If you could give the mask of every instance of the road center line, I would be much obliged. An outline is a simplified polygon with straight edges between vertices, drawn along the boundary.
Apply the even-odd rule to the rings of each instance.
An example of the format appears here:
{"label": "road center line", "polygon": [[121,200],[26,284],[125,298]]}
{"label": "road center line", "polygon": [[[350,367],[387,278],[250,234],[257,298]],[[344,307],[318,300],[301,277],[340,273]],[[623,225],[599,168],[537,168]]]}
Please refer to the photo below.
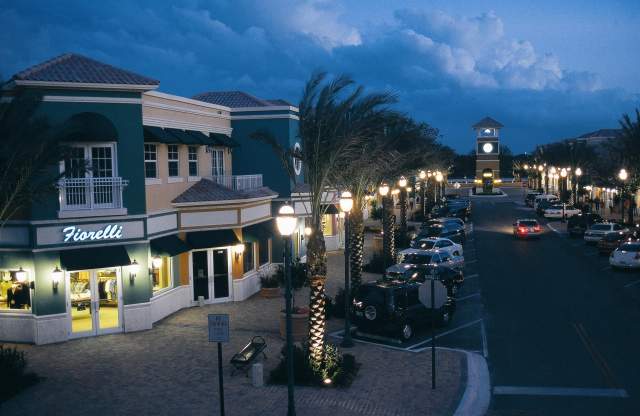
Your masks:
{"label": "road center line", "polygon": [[495,386],[493,389],[493,395],[517,395],[540,396],[562,396],[585,397],[601,397],[624,398],[628,398],[628,394],[625,389],[590,388],[547,387],[525,386]]}
{"label": "road center line", "polygon": [[611,388],[615,388],[619,386],[612,371],[603,355],[599,351],[584,327],[582,323],[574,323],[572,324],[578,335],[578,336],[587,350],[595,364],[601,372],[606,382]]}
{"label": "road center line", "polygon": [[640,283],[640,280],[639,280],[632,282],[625,285],[623,286],[626,288],[628,288]]}
{"label": "road center line", "polygon": [[479,274],[470,274],[472,275],[464,276],[464,280],[472,279],[475,278],[479,277]]}
{"label": "road center line", "polygon": [[480,293],[474,293],[469,295],[457,298],[456,297],[456,301],[460,301],[465,300],[471,298],[480,296]]}
{"label": "road center line", "polygon": [[481,334],[482,338],[483,354],[484,358],[487,359],[488,357],[488,348],[487,337],[485,328],[484,321],[481,321]]}

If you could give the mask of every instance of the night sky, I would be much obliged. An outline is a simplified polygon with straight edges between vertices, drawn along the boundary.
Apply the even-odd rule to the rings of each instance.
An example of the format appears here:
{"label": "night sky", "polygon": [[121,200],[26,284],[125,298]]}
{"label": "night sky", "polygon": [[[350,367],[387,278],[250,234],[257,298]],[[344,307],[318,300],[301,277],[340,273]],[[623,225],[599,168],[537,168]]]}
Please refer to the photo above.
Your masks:
{"label": "night sky", "polygon": [[19,70],[66,52],[75,52],[161,80],[160,91],[186,96],[209,90],[242,90],[264,98],[284,98],[296,103],[305,81],[315,69],[348,74],[368,88],[395,92],[399,98],[397,108],[440,129],[443,142],[466,154],[472,149],[474,138],[470,125],[488,114],[505,125],[502,141],[516,152],[531,151],[536,144],[574,136],[597,129],[617,127],[621,115],[640,107],[640,1],[577,1],[573,0],[503,1],[330,1],[246,0],[102,1],[0,1],[0,77],[6,79]]}

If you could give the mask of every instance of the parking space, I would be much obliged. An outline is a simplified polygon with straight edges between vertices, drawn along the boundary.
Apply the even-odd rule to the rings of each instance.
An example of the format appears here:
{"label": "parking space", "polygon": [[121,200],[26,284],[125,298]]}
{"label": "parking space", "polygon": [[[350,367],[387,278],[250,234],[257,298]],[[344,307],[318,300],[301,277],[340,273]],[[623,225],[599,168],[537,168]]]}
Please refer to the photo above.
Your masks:
{"label": "parking space", "polygon": [[[478,260],[476,256],[476,250],[472,222],[466,223],[467,241],[464,246],[465,268],[464,273],[465,279],[463,284],[459,289],[456,295],[456,310],[450,323],[445,327],[436,329],[436,343],[437,347],[461,349],[487,354],[487,349],[483,318],[483,309],[480,288],[480,281],[477,266]],[[418,328],[410,341],[403,342],[398,338],[362,333],[355,330],[353,337],[355,341],[365,343],[373,343],[384,347],[418,353],[430,348],[433,335],[431,327],[427,323],[426,327]],[[337,331],[329,335],[337,338],[342,338],[344,331]]]}

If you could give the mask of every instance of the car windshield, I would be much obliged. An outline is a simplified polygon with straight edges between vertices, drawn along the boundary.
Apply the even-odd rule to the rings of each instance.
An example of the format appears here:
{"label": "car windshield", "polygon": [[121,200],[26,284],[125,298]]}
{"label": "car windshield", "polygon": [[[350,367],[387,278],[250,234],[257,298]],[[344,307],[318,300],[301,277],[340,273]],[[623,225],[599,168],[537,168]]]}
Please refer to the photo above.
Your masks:
{"label": "car windshield", "polygon": [[441,226],[431,226],[426,230],[426,234],[429,236],[438,236],[442,233],[444,228]]}
{"label": "car windshield", "polygon": [[600,231],[604,231],[612,229],[610,228],[612,227],[608,224],[596,224],[598,225],[593,225],[591,228],[591,230]]}
{"label": "car windshield", "polygon": [[431,261],[432,256],[427,254],[407,254],[402,258],[402,263],[409,264],[420,265],[425,264],[429,264]]}
{"label": "car windshield", "polygon": [[619,249],[620,251],[635,252],[640,252],[640,243],[627,243],[622,245],[621,245]]}
{"label": "car windshield", "polygon": [[604,239],[607,241],[618,241],[623,239],[624,237],[621,233],[617,232],[613,232],[615,233],[610,233],[605,235]]}
{"label": "car windshield", "polygon": [[562,205],[552,205],[548,208],[553,209],[561,210],[562,209]]}
{"label": "car windshield", "polygon": [[537,221],[519,221],[519,225],[522,226],[530,227],[534,227],[538,225]]}
{"label": "car windshield", "polygon": [[417,245],[420,249],[423,249],[428,250],[433,248],[435,244],[435,241],[431,240],[420,240]]}

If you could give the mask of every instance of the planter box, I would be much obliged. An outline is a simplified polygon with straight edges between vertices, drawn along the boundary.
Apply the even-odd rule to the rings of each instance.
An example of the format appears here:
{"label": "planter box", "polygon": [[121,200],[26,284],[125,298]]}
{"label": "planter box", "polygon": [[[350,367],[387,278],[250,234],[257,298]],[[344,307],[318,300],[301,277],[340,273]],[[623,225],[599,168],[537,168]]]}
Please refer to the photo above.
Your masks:
{"label": "planter box", "polygon": [[[303,342],[307,340],[308,334],[308,326],[309,316],[308,312],[296,314],[297,313],[291,314],[292,324],[292,333],[294,342]],[[279,326],[281,338],[286,340],[286,316],[285,312],[281,312],[280,317],[280,326]]]}
{"label": "planter box", "polygon": [[281,296],[281,292],[279,287],[274,287],[276,288],[261,288],[260,291],[260,295],[264,298],[276,298]]}

